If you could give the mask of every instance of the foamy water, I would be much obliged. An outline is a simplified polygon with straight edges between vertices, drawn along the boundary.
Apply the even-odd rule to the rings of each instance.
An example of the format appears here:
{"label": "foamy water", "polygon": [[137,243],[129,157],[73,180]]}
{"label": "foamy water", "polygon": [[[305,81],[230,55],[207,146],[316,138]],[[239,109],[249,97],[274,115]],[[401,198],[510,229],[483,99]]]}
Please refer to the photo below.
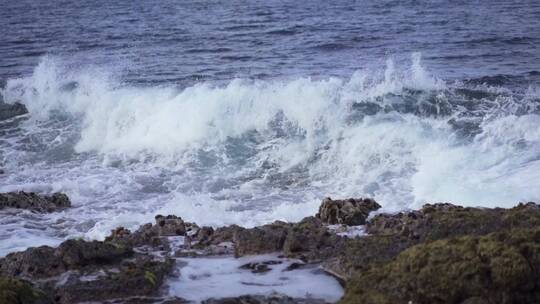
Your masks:
{"label": "foamy water", "polygon": [[0,191],[26,190],[43,192],[64,191],[71,197],[74,207],[63,212],[45,215],[3,211],[0,254],[41,244],[55,244],[68,237],[79,236],[102,239],[117,225],[132,228],[152,220],[155,214],[175,214],[202,225],[238,224],[249,227],[277,220],[295,221],[315,213],[323,197],[369,196],[375,198],[389,212],[418,207],[427,202],[448,201],[467,205],[509,207],[520,201],[539,200],[540,161],[539,92],[535,86],[519,91],[497,86],[441,80],[423,66],[420,54],[414,53],[407,64],[397,66],[390,58],[381,69],[357,71],[348,78],[305,78],[262,80],[233,80],[226,84],[200,83],[190,87],[160,86],[140,87],[122,84],[112,71],[90,65],[73,68],[57,57],[44,56],[31,76],[8,80],[2,94],[6,102],[22,101],[31,113],[19,122],[3,122],[2,157],[6,173],[0,177]]}

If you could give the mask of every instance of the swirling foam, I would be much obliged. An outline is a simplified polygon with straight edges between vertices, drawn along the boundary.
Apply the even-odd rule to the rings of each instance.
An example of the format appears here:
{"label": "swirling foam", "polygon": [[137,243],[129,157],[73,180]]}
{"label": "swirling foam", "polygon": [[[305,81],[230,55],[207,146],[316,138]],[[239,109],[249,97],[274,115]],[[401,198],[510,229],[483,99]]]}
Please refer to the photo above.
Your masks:
{"label": "swirling foam", "polygon": [[[443,201],[482,206],[509,206],[523,200],[539,200],[540,160],[540,119],[537,110],[538,91],[533,88],[522,94],[499,88],[482,89],[482,94],[459,95],[460,85],[447,83],[430,75],[422,66],[419,54],[414,54],[409,67],[396,67],[391,59],[381,71],[358,71],[348,79],[333,78],[321,79],[234,80],[224,85],[205,83],[183,88],[169,86],[137,87],[121,83],[114,74],[97,67],[72,67],[53,57],[44,57],[30,77],[9,80],[2,94],[7,102],[23,101],[32,117],[17,127],[12,138],[2,143],[8,175],[0,180],[0,189],[61,190],[73,197],[76,208],[59,216],[68,222],[42,235],[70,236],[82,235],[92,238],[102,238],[117,225],[133,227],[150,220],[157,213],[174,213],[201,224],[221,225],[234,223],[251,226],[278,219],[294,221],[315,213],[321,197],[371,196],[381,203],[386,211],[396,211],[419,206],[426,202]],[[470,130],[454,121],[475,122]],[[50,225],[59,219],[45,217],[43,221]]]}

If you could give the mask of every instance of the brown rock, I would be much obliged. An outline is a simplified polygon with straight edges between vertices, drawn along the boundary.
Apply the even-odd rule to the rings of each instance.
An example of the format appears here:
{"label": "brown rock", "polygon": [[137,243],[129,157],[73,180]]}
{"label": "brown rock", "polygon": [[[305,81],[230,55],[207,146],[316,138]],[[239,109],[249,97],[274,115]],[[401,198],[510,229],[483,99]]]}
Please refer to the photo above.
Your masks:
{"label": "brown rock", "polygon": [[379,209],[381,206],[372,199],[352,199],[352,198],[345,200],[333,200],[330,198],[325,198],[319,207],[319,211],[316,217],[320,218],[323,222],[329,224],[360,225],[364,225],[370,212]]}
{"label": "brown rock", "polygon": [[9,192],[0,194],[0,209],[7,208],[15,208],[32,210],[38,212],[52,212],[62,210],[71,206],[71,203],[67,195],[60,193],[55,193],[51,195],[40,195],[33,192],[27,192],[21,191],[19,192]]}

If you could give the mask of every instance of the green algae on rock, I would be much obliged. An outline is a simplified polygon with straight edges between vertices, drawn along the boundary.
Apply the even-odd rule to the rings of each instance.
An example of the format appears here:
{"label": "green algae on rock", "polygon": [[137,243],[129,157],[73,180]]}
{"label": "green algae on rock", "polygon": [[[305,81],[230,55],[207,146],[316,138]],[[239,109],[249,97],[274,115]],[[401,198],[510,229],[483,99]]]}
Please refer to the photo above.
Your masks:
{"label": "green algae on rock", "polygon": [[13,278],[5,277],[0,277],[0,303],[5,304],[48,304],[52,302],[46,295],[43,291],[35,288],[31,285],[25,281]]}
{"label": "green algae on rock", "polygon": [[440,240],[414,246],[400,253],[397,258],[384,265],[374,265],[366,271],[358,272],[347,282],[346,294],[340,303],[344,304],[361,303],[372,304],[388,303],[538,303],[540,299],[537,283],[540,279],[540,228],[533,229],[517,229],[494,233],[484,236],[465,236]]}

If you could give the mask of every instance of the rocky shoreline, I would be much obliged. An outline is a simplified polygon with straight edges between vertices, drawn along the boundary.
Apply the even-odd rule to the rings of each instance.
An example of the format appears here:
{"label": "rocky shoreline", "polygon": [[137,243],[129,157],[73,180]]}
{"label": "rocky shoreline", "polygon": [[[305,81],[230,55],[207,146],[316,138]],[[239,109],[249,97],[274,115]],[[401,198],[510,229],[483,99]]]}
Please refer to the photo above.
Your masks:
{"label": "rocky shoreline", "polygon": [[[339,279],[346,291],[339,303],[540,303],[540,206],[534,203],[521,204],[509,209],[466,208],[450,204],[427,204],[419,210],[395,214],[371,213],[382,207],[371,199],[334,200],[327,198],[322,203],[318,213],[297,223],[277,222],[249,229],[233,225],[216,229],[187,222],[175,215],[156,216],[155,223],[143,225],[134,232],[121,227],[116,229],[103,241],[67,240],[55,248],[43,246],[9,254],[0,260],[0,303],[191,303],[184,298],[164,296],[163,289],[168,278],[178,276],[173,267],[179,258],[192,257],[232,256],[239,257],[275,253],[284,258],[297,259],[282,271],[289,271],[312,265],[318,265],[328,273]],[[38,212],[50,212],[69,207],[69,199],[61,194],[51,196],[23,193],[0,194],[0,207],[26,208]],[[324,299],[294,298],[278,294],[269,296],[249,295],[233,298],[209,299],[202,302],[210,304],[259,303],[325,303]],[[254,273],[265,273],[282,261],[270,260],[246,264],[241,267]],[[364,225],[365,235],[358,237],[348,237],[339,232],[351,226]],[[51,208],[52,203],[61,209]]]}

